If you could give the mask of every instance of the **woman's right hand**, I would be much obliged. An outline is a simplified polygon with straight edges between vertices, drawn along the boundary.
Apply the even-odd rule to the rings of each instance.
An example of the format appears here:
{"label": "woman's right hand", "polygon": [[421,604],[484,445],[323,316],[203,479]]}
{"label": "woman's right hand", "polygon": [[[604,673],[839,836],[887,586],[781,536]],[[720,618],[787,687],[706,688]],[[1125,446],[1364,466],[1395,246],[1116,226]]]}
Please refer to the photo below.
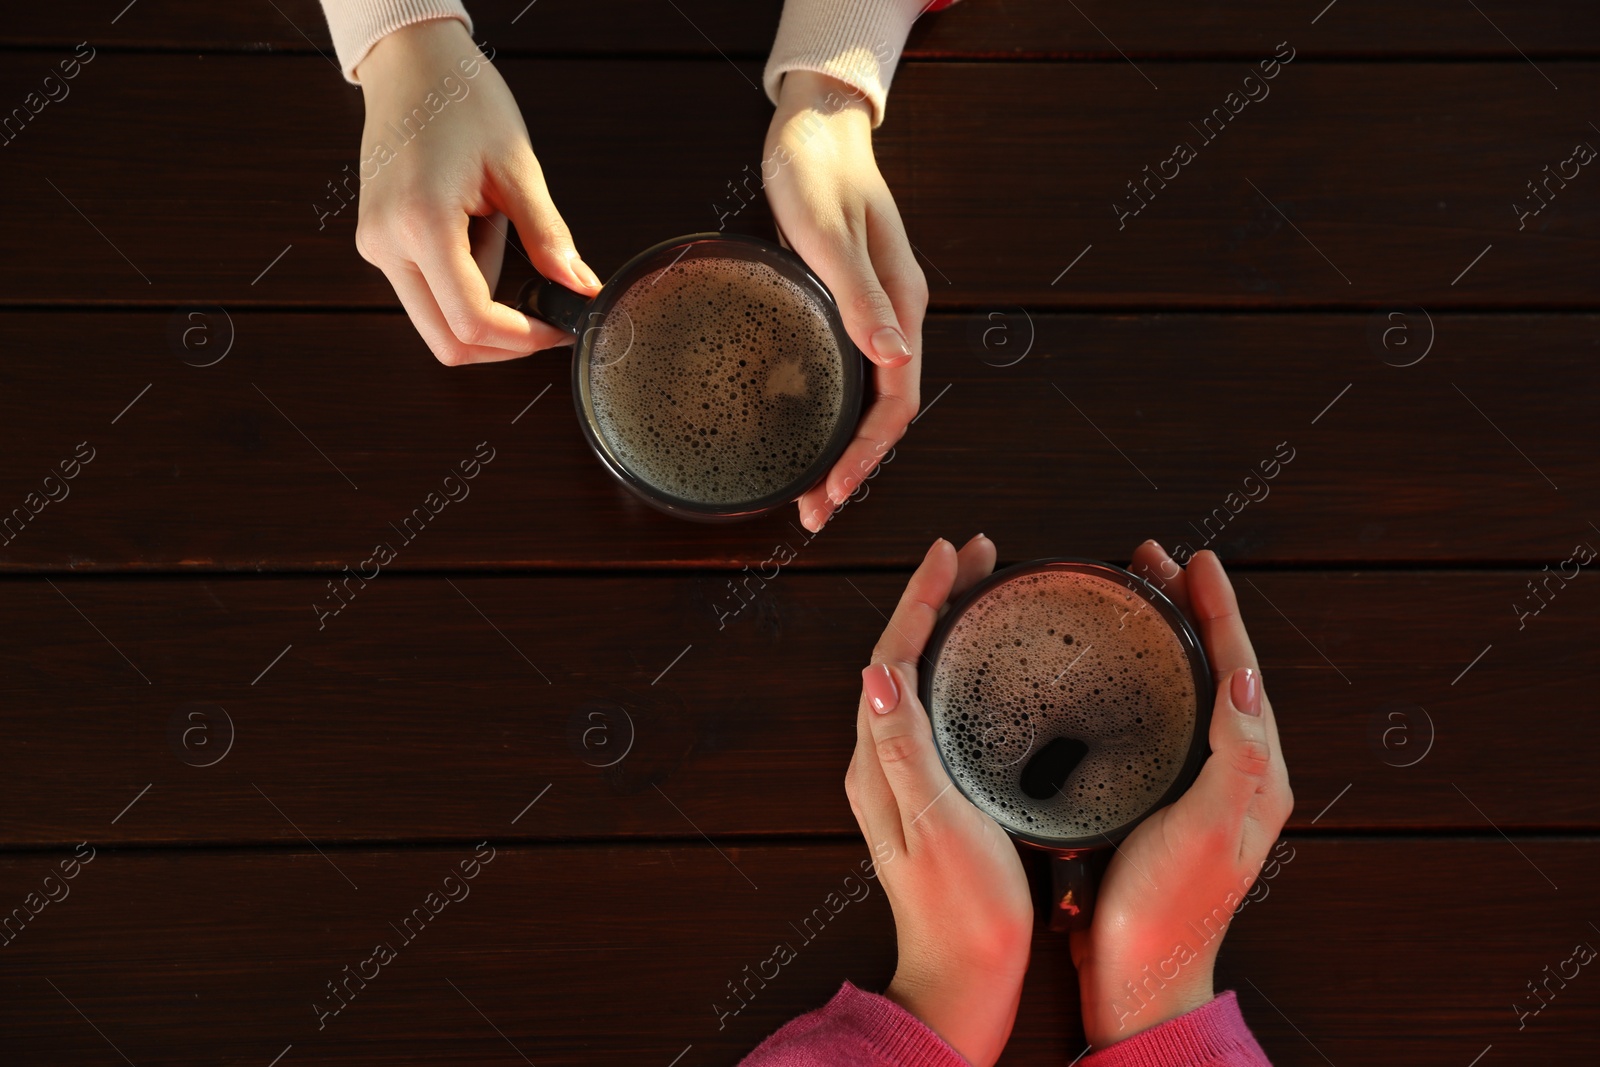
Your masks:
{"label": "woman's right hand", "polygon": [[1177,801],[1146,819],[1120,844],[1100,886],[1090,929],[1072,933],[1071,951],[1078,970],[1083,1023],[1087,1040],[1100,1049],[1205,1004],[1213,998],[1212,973],[1217,952],[1234,912],[1257,877],[1294,804],[1274,716],[1231,584],[1214,552],[1199,552],[1184,571],[1152,540],[1136,549],[1131,568],[1163,590],[1197,625],[1209,657],[1217,690],[1209,734],[1211,752],[1193,785]]}
{"label": "woman's right hand", "polygon": [[573,341],[569,334],[492,299],[505,252],[507,216],[515,225],[531,263],[543,277],[590,296],[600,289],[599,279],[577,254],[570,231],[552,202],[516,101],[496,69],[479,51],[459,19],[428,20],[401,28],[381,39],[356,69],[367,103],[360,164],[361,188],[356,243],[362,257],[385,272],[415,326],[437,358],[446,365],[506,360]]}

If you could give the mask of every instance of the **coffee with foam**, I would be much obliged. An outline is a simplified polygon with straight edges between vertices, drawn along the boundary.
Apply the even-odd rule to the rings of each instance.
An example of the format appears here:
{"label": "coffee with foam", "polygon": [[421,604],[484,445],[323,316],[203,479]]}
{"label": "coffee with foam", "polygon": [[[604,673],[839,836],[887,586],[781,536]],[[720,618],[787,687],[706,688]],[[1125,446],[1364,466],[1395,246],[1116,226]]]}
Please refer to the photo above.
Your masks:
{"label": "coffee with foam", "polygon": [[639,279],[616,300],[594,342],[587,373],[597,432],[623,467],[661,492],[699,505],[732,506],[760,500],[796,484],[826,451],[841,419],[845,391],[844,356],[825,312],[810,293],[763,262],[735,258],[688,257]]}
{"label": "coffee with foam", "polygon": [[948,630],[933,671],[928,708],[939,748],[956,782],[972,802],[1009,830],[1044,839],[1096,839],[1126,826],[1151,810],[1182,774],[1196,730],[1197,686],[1187,648],[1169,621],[1143,597],[1106,576],[1047,568],[1001,581],[968,605]]}

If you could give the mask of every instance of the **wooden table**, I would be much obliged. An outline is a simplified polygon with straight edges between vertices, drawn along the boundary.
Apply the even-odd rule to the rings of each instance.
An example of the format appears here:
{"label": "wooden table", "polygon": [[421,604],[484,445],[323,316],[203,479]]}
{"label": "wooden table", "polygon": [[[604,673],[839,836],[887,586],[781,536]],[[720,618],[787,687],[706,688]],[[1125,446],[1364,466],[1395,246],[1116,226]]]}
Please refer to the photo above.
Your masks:
{"label": "wooden table", "polygon": [[[842,792],[861,666],[909,570],[933,537],[989,533],[1006,562],[1062,553],[1124,561],[1142,538],[1216,549],[1230,566],[1276,699],[1298,807],[1285,836],[1293,856],[1230,931],[1218,970],[1276,1064],[1504,1065],[1594,1059],[1600,974],[1550,981],[1580,942],[1600,945],[1596,621],[1600,582],[1573,554],[1598,545],[1600,171],[1563,161],[1600,141],[1600,13],[1577,3],[1029,3],[970,0],[917,26],[877,148],[932,287],[922,416],[862,500],[813,538],[788,515],[717,529],[671,521],[626,498],[585,450],[572,411],[564,353],[452,371],[433,361],[381,276],[355,255],[353,207],[317,221],[359,140],[361,97],[338,77],[316,3],[95,2],[9,11],[1,32],[0,107],[20,106],[83,40],[94,49],[65,96],[6,129],[0,176],[0,506],[30,508],[4,535],[0,907],[15,917],[0,948],[0,1060],[8,1064],[728,1064],[847,980],[880,989],[893,969],[893,926],[880,890],[839,913],[736,1015],[728,990],[866,857]],[[756,87],[779,3],[479,0],[477,29],[521,101],[558,204],[602,275],[654,240],[704,228],[758,152],[770,106]],[[1066,945],[1041,934],[1007,1064],[1065,1065],[1084,1048]],[[464,460],[486,447],[494,458],[371,582],[329,590]],[[731,582],[780,547],[796,558],[727,618]],[[381,942],[398,950],[338,1012],[329,990]],[[466,897],[406,922],[463,862],[478,863]],[[1282,449],[1293,451],[1264,498],[1238,505],[1245,476]],[[1261,60],[1292,53],[1259,99],[1232,106]],[[510,253],[503,295],[530,272]],[[758,202],[735,225],[770,230]]]}

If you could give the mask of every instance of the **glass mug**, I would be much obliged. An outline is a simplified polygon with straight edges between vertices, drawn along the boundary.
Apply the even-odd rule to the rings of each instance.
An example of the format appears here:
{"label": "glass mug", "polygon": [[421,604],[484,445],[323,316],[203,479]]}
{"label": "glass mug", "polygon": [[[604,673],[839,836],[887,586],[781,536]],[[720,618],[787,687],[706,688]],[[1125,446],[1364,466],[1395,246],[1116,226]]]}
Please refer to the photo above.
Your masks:
{"label": "glass mug", "polygon": [[1018,842],[1048,862],[1047,926],[1054,932],[1085,928],[1091,920],[1096,885],[1117,844],[1145,818],[1178,798],[1193,783],[1206,757],[1214,694],[1211,670],[1198,635],[1181,611],[1149,581],[1115,565],[1084,559],[1052,557],[997,571],[956,600],[934,629],[918,684],[941,760],[956,787]]}
{"label": "glass mug", "polygon": [[[793,502],[827,475],[853,437],[860,418],[866,386],[865,359],[848,336],[831,293],[797,256],[771,241],[748,235],[697,233],[662,242],[632,257],[592,299],[539,276],[526,283],[517,303],[520,311],[574,334],[572,392],[584,437],[605,468],[639,498],[668,514],[703,522],[751,518]],[[740,349],[754,366],[723,361],[716,378],[683,387],[708,413],[702,421],[725,420],[737,405],[747,413],[750,384],[767,397],[765,415],[776,421],[788,418],[789,439],[801,431],[815,454],[794,458],[799,450],[788,451],[789,475],[749,490],[761,477],[745,478],[745,492],[693,495],[664,482],[663,465],[701,464],[719,447],[718,461],[755,470],[762,461],[756,450],[768,446],[768,464],[780,450],[750,439],[752,432],[733,425],[735,446],[710,440],[703,425],[694,433],[660,433],[659,427],[676,418],[678,432],[689,415],[672,412],[676,395],[655,411],[633,410],[628,419],[606,417],[608,380],[633,373],[653,388],[674,369],[648,343],[649,325],[634,322],[626,307],[648,297],[647,290],[670,276],[678,288],[663,291],[703,296],[692,289],[694,264],[700,260],[732,261],[753,278],[762,267],[776,273],[791,319],[800,314],[799,328],[813,339],[812,375],[805,374],[803,361],[771,366],[782,358],[773,328],[778,319],[748,327],[752,346],[762,331],[768,347]],[[794,412],[796,404],[819,404],[816,371],[830,377],[832,362],[824,338],[837,350],[837,411]],[[741,328],[737,306],[707,320],[707,330],[725,337]],[[697,352],[679,365],[696,370],[723,357]],[[759,285],[745,291],[746,321]],[[732,395],[709,397],[713,382]],[[688,318],[680,311],[674,329],[681,334]],[[733,370],[742,380],[734,383],[722,370]],[[771,304],[772,314],[779,317],[784,309]],[[771,277],[760,274],[770,293]],[[696,436],[708,442],[702,453]]]}

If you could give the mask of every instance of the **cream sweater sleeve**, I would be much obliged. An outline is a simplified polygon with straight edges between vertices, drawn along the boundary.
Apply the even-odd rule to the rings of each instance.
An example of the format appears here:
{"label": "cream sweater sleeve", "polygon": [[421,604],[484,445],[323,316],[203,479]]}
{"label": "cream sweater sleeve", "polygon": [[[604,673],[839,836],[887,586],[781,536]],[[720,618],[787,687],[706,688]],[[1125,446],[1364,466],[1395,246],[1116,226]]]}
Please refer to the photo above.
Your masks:
{"label": "cream sweater sleeve", "polygon": [[889,86],[912,24],[924,11],[946,7],[952,0],[786,0],[763,80],[767,94],[775,104],[784,75],[791,70],[806,70],[834,77],[858,89],[872,105],[875,127],[883,122]]}
{"label": "cream sweater sleeve", "polygon": [[470,34],[473,23],[460,0],[321,0],[341,69],[349,83],[359,84],[354,70],[379,40],[393,31],[408,25],[432,19],[453,17],[462,21]]}

